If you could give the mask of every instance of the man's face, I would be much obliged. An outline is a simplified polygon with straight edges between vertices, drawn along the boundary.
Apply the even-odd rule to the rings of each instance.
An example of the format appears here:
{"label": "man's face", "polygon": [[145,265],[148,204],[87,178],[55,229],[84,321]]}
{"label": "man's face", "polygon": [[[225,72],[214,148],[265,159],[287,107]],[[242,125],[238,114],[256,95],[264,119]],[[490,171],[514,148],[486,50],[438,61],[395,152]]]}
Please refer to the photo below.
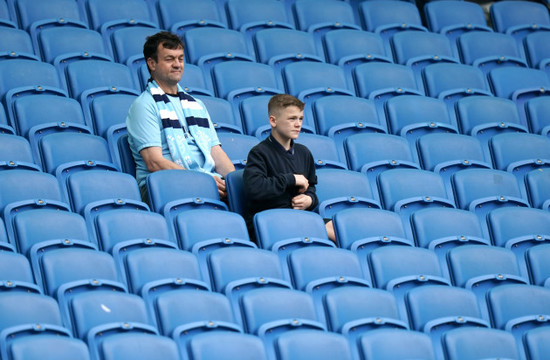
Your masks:
{"label": "man's face", "polygon": [[183,48],[171,49],[164,48],[162,44],[159,44],[157,51],[157,62],[152,58],[148,58],[147,62],[151,71],[151,75],[154,80],[156,80],[159,85],[175,86],[180,81],[183,74],[184,64],[184,57]]}
{"label": "man's face", "polygon": [[277,114],[269,116],[269,120],[273,130],[284,140],[296,140],[301,130],[303,119],[303,110],[301,110],[296,106],[289,106],[279,111]]}

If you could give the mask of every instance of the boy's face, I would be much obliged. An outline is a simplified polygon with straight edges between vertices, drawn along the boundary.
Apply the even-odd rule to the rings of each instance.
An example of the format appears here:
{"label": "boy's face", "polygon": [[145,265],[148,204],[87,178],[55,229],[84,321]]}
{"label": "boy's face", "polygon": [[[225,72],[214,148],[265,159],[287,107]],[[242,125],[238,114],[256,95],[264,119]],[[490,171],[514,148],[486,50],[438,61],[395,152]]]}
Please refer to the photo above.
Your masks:
{"label": "boy's face", "polygon": [[273,131],[277,133],[281,139],[286,140],[296,140],[301,130],[303,119],[303,110],[301,110],[296,106],[288,106],[274,114],[269,116],[269,121]]}

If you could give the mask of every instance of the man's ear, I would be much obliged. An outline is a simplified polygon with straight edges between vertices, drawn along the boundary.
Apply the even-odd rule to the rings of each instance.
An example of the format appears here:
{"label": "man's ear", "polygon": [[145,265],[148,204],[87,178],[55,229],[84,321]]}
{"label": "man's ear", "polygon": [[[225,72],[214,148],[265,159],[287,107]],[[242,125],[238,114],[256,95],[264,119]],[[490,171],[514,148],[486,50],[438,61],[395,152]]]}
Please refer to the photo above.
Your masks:
{"label": "man's ear", "polygon": [[146,61],[148,67],[150,71],[153,71],[155,69],[156,65],[156,64],[155,60],[151,57],[149,57]]}
{"label": "man's ear", "polygon": [[269,122],[271,127],[274,128],[276,127],[276,117],[272,115],[269,115]]}

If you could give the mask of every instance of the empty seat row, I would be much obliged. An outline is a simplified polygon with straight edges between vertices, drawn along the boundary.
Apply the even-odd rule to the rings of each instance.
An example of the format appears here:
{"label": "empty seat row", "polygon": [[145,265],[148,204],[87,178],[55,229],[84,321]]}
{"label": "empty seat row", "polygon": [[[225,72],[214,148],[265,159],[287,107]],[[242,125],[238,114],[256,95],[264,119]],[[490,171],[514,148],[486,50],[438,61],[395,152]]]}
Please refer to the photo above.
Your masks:
{"label": "empty seat row", "polygon": [[[142,298],[119,289],[113,293],[112,285],[100,279],[94,280],[92,284],[70,282],[60,286],[60,290],[72,288],[71,292],[58,292],[57,303],[44,295],[9,290],[1,292],[2,308],[12,315],[4,319],[3,329],[21,321],[24,310],[16,307],[16,301],[36,305],[35,311],[44,310],[39,304],[48,302],[50,318],[38,317],[35,312],[24,315],[29,322],[42,324],[46,331],[58,332],[62,335],[72,334],[94,346],[98,345],[98,330],[116,332],[124,331],[124,327],[156,335],[172,336],[179,344],[191,341],[196,333],[215,328],[219,331],[244,332],[259,336],[265,344],[274,345],[277,337],[294,328],[339,332],[350,340],[352,351],[357,341],[365,335],[376,333],[376,329],[397,328],[406,331],[410,329],[430,335],[435,352],[442,351],[438,342],[450,329],[472,326],[505,330],[516,337],[518,350],[522,352],[521,336],[529,329],[544,324],[540,314],[547,314],[550,293],[549,289],[525,284],[504,285],[503,281],[487,291],[486,304],[490,307],[489,318],[484,318],[473,291],[439,282],[436,277],[424,272],[419,275],[422,279],[399,272],[408,266],[427,269],[418,257],[400,266],[375,262],[373,266],[386,266],[394,281],[387,283],[387,291],[342,282],[334,288],[325,288],[323,298],[317,294],[319,284],[314,284],[309,293],[286,288],[270,277],[262,277],[263,281],[254,285],[254,279],[246,278],[247,274],[237,269],[246,267],[243,262],[237,266],[241,255],[232,249],[222,249],[211,254],[211,262],[220,256],[232,261],[218,264],[228,266],[232,263],[236,270],[222,276],[236,279],[224,285],[225,295],[179,286],[170,291],[156,293],[154,298]],[[328,329],[319,313],[318,306],[326,310]],[[291,261],[306,253],[304,249],[291,254]],[[391,246],[372,253],[389,253],[393,250]],[[401,306],[407,307],[407,314],[404,318]],[[59,303],[60,313],[54,310]],[[324,278],[322,284],[327,284],[328,278]]]}

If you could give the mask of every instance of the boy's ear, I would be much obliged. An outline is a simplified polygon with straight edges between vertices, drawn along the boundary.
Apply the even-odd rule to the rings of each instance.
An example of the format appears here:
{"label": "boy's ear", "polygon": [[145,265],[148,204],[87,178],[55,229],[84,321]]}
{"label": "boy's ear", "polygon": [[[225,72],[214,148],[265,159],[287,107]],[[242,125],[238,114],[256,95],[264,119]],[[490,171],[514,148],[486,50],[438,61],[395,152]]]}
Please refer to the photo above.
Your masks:
{"label": "boy's ear", "polygon": [[269,121],[270,125],[272,128],[276,127],[276,117],[272,115],[269,115]]}

